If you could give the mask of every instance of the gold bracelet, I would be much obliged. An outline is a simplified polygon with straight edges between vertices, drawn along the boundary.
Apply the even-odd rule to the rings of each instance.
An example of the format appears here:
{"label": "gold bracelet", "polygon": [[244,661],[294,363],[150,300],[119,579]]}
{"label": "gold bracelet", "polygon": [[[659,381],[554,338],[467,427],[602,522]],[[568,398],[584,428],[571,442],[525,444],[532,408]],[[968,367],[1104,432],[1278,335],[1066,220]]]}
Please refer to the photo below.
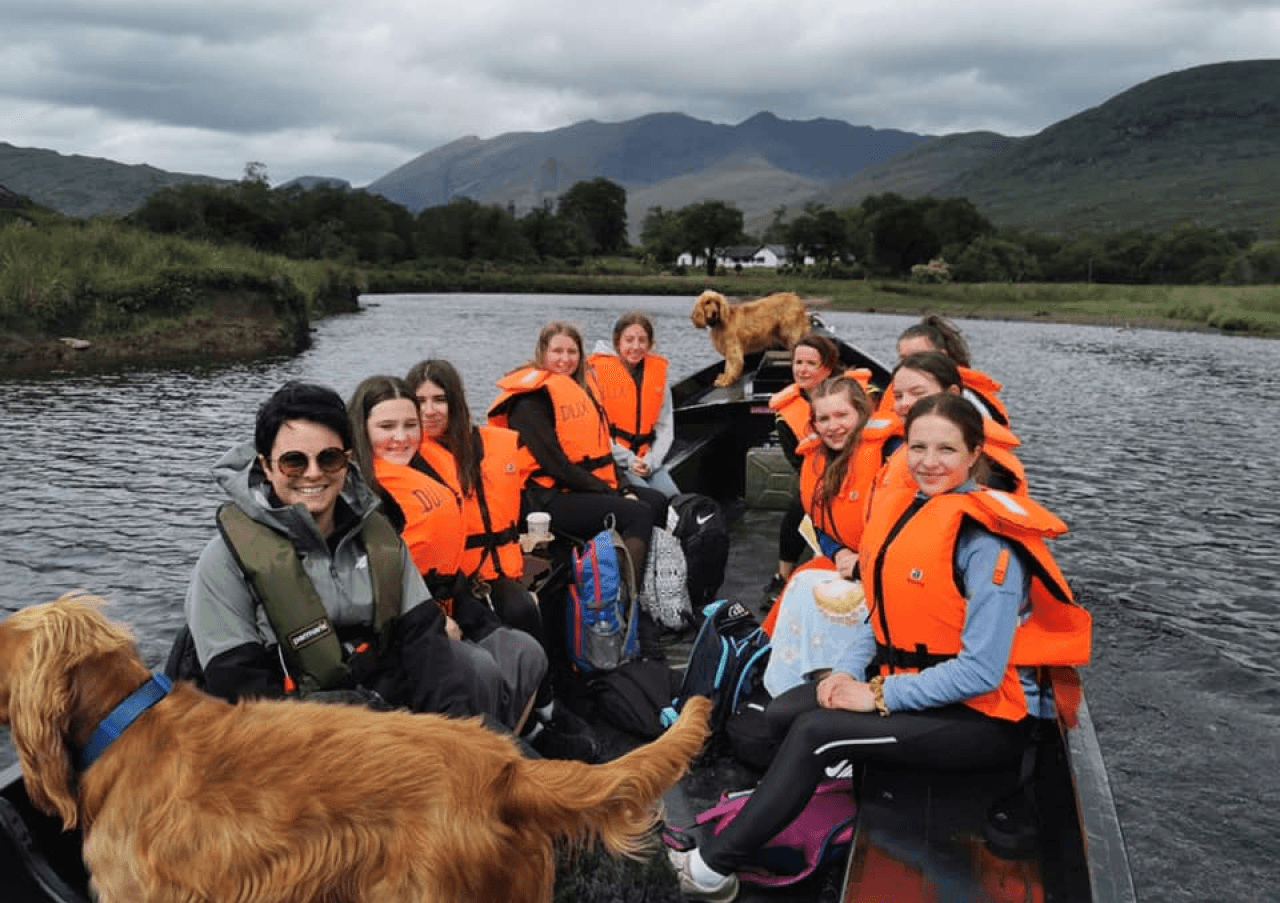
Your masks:
{"label": "gold bracelet", "polygon": [[883,683],[884,685],[884,676],[876,676],[869,681],[868,685],[872,692],[876,709],[882,717],[888,717],[890,712],[885,701]]}

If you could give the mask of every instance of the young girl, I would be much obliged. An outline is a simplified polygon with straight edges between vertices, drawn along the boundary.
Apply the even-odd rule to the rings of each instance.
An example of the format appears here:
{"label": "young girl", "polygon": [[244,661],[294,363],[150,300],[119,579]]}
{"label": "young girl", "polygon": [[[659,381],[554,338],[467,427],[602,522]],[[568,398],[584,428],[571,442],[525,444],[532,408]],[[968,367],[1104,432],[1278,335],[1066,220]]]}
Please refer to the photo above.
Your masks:
{"label": "young girl", "polygon": [[612,348],[601,341],[588,359],[600,391],[600,400],[609,418],[613,440],[613,455],[625,481],[631,485],[653,487],[671,499],[680,491],[662,464],[673,440],[673,403],[667,379],[668,365],[666,358],[653,353],[654,328],[649,316],[632,310],[619,318],[613,329]]}
{"label": "young girl", "polygon": [[[792,351],[793,383],[770,398],[769,405],[775,412],[775,420],[780,444],[787,459],[798,470],[803,459],[797,449],[802,443],[813,440],[812,415],[808,393],[840,367],[839,346],[826,336],[810,333],[799,339]],[[764,606],[768,608],[782,590],[805,549],[805,543],[798,530],[804,515],[803,506],[798,495],[793,497],[780,526],[778,546],[779,554],[777,569],[764,591]]]}

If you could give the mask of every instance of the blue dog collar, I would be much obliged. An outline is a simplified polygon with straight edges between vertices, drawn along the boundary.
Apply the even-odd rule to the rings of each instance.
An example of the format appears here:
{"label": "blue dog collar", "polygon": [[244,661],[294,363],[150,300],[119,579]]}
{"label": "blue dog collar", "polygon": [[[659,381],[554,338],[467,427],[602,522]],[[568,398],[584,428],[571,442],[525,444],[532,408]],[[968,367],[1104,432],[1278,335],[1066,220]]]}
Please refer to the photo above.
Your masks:
{"label": "blue dog collar", "polygon": [[88,741],[78,756],[78,768],[83,771],[90,767],[103,752],[144,712],[169,693],[172,687],[172,681],[163,674],[153,674],[150,679],[116,706],[95,728]]}

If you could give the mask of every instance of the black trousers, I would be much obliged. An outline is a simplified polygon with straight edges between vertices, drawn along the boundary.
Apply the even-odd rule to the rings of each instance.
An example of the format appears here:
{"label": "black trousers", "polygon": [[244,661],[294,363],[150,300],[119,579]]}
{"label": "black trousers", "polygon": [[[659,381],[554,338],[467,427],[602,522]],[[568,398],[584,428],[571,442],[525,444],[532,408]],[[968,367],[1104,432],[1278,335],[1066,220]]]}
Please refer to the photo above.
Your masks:
{"label": "black trousers", "polygon": [[771,703],[767,711],[771,723],[786,735],[770,767],[738,816],[723,831],[704,842],[701,852],[705,862],[715,871],[728,875],[750,860],[753,853],[800,815],[819,782],[842,771],[847,764],[866,762],[892,763],[929,769],[969,770],[1015,761],[1027,739],[1024,723],[991,718],[961,704],[919,712],[897,712],[886,718],[877,714],[818,708],[815,684],[807,683],[784,693]]}

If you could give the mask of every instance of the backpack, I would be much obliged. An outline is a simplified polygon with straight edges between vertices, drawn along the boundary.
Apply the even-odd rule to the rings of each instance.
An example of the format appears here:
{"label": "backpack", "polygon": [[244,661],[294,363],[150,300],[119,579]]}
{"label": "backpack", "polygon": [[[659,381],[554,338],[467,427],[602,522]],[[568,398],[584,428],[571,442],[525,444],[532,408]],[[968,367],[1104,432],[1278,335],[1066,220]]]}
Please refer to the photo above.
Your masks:
{"label": "backpack", "polygon": [[664,724],[670,727],[688,699],[694,696],[706,696],[714,703],[709,723],[713,737],[721,732],[728,718],[761,682],[770,652],[770,641],[753,614],[742,603],[720,600],[704,608],[704,619],[694,639],[679,692],[662,714]]}
{"label": "backpack", "polygon": [[[694,621],[687,584],[687,568],[684,552],[678,539],[667,529],[655,525],[652,531],[646,564],[644,585],[647,591],[641,597],[641,604],[653,619],[666,628],[678,631]],[[676,520],[674,512],[669,510],[669,521]]]}
{"label": "backpack", "polygon": [[728,558],[730,533],[728,521],[720,505],[712,498],[696,493],[680,493],[670,500],[670,508],[678,516],[672,531],[681,544],[685,558],[687,573],[687,584],[692,610],[699,611],[715,600],[723,581]]}
{"label": "backpack", "polygon": [[593,675],[589,679],[588,688],[593,706],[593,715],[630,734],[647,739],[655,739],[663,733],[665,726],[661,720],[661,713],[679,687],[680,673],[662,662],[649,659],[634,659],[625,662],[615,669]]}
{"label": "backpack", "polygon": [[614,669],[624,662],[639,655],[638,608],[635,578],[632,563],[621,537],[611,524],[571,554],[571,581],[567,597],[567,646],[570,660],[575,670],[587,674]]}
{"label": "backpack", "polygon": [[[802,811],[795,819],[754,854],[750,863],[739,868],[737,874],[744,881],[763,886],[783,886],[798,883],[824,865],[847,858],[855,830],[856,806],[851,778],[821,782]],[[714,821],[713,833],[718,834],[738,816],[753,791],[743,791],[732,794],[724,794],[716,805],[697,815],[695,821],[699,825]],[[665,838],[670,846],[679,846],[682,832],[673,832]]]}

